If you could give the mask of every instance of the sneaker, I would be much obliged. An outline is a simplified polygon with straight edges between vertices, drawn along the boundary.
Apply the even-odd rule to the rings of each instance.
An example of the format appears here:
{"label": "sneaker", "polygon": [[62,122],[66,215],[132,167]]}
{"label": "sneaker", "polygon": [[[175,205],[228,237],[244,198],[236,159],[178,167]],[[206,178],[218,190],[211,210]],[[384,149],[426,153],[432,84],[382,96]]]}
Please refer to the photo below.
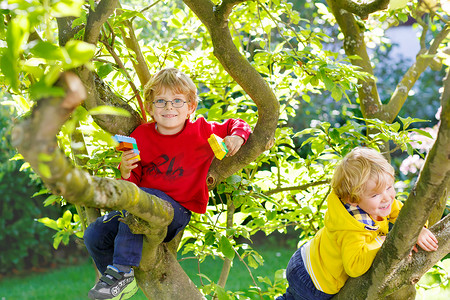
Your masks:
{"label": "sneaker", "polygon": [[88,295],[90,299],[96,299],[94,300],[105,299],[122,300],[127,299],[131,297],[136,293],[138,289],[134,275],[134,271],[131,267],[131,271],[127,273],[121,272],[113,266],[109,265],[106,270],[104,274],[93,288],[89,291]]}

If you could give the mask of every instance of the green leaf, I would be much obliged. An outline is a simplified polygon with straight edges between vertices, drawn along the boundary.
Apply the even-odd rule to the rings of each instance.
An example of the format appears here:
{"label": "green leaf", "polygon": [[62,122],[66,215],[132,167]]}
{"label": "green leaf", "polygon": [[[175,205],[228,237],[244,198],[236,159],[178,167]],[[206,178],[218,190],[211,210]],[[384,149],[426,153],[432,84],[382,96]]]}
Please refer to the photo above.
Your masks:
{"label": "green leaf", "polygon": [[98,106],[88,111],[89,114],[92,115],[100,115],[104,114],[109,115],[114,115],[118,116],[129,117],[130,115],[130,113],[126,110],[122,108],[114,107],[105,105],[103,106]]}
{"label": "green leaf", "polygon": [[64,60],[64,68],[66,69],[75,68],[85,64],[90,61],[96,51],[96,47],[92,44],[81,41],[75,40],[70,40],[65,46],[64,48],[67,52],[69,59]]}
{"label": "green leaf", "polygon": [[331,95],[334,100],[337,101],[341,100],[342,96],[342,92],[341,89],[336,86],[332,89],[332,91]]}
{"label": "green leaf", "polygon": [[232,245],[227,237],[222,235],[219,242],[219,251],[223,253],[225,257],[231,260],[233,260],[235,253]]}
{"label": "green leaf", "polygon": [[81,7],[84,3],[84,1],[82,0],[59,0],[57,1],[51,1],[53,2],[52,9],[52,15],[59,18],[72,16],[79,17],[81,14]]}
{"label": "green leaf", "polygon": [[26,162],[22,164],[19,170],[20,171],[22,171],[26,169],[30,168],[30,164],[27,162]]}
{"label": "green leaf", "polygon": [[305,206],[301,208],[300,212],[303,214],[310,214],[312,213],[312,209],[308,206]]}
{"label": "green leaf", "polygon": [[208,245],[212,245],[214,243],[215,239],[215,233],[212,231],[208,231],[205,235],[205,244]]}
{"label": "green leaf", "polygon": [[252,256],[249,256],[248,259],[248,265],[253,268],[255,269],[259,267],[258,263],[255,260]]}
{"label": "green leaf", "polygon": [[181,28],[183,25],[180,21],[174,18],[170,18],[169,22],[168,23],[169,26],[172,27],[177,28]]}
{"label": "green leaf", "polygon": [[23,160],[24,159],[22,155],[19,153],[15,154],[12,158],[8,159],[11,161]]}
{"label": "green leaf", "polygon": [[325,85],[325,88],[329,91],[333,91],[333,90],[335,86],[334,82],[333,81],[333,80],[326,76],[323,76],[323,81]]}
{"label": "green leaf", "polygon": [[226,180],[226,181],[228,184],[233,185],[240,183],[242,180],[243,179],[239,176],[237,175],[233,175],[229,177]]}
{"label": "green leaf", "polygon": [[313,86],[317,86],[319,82],[319,78],[317,76],[313,76],[310,81],[310,84]]}
{"label": "green leaf", "polygon": [[35,46],[30,49],[30,52],[36,56],[40,58],[43,58],[49,60],[62,60],[64,57],[60,47],[52,43],[45,41],[39,41]]}
{"label": "green leaf", "polygon": [[281,281],[287,278],[285,276],[285,271],[284,269],[280,269],[275,272],[275,276],[274,281],[277,282]]}
{"label": "green leaf", "polygon": [[411,157],[414,153],[414,150],[410,143],[408,143],[406,144],[407,148],[407,152]]}
{"label": "green leaf", "polygon": [[409,17],[409,15],[404,13],[399,13],[398,16],[399,20],[403,22],[404,23],[406,23],[408,21]]}
{"label": "green leaf", "polygon": [[94,0],[88,0],[90,8],[93,12],[95,12],[96,6],[96,4]]}
{"label": "green leaf", "polygon": [[39,163],[39,166],[38,164],[39,171],[43,177],[50,178],[52,176],[51,173],[50,169],[48,165],[43,163]]}
{"label": "green leaf", "polygon": [[391,125],[390,124],[390,128],[394,131],[397,132],[399,131],[401,126],[400,125],[400,124],[396,122],[397,123],[395,123]]}
{"label": "green leaf", "polygon": [[7,79],[11,85],[12,89],[18,92],[19,80],[19,67],[18,65],[20,61],[19,56],[22,51],[22,46],[28,37],[29,23],[28,19],[24,16],[17,16],[16,18],[12,19],[8,25],[8,27],[6,35],[7,51],[2,55],[0,65],[3,74]]}
{"label": "green leaf", "polygon": [[52,86],[47,85],[43,80],[32,85],[29,90],[30,95],[31,99],[35,99],[36,100],[41,99],[47,97],[63,97],[65,94],[64,88]]}
{"label": "green leaf", "polygon": [[434,140],[433,136],[428,132],[424,130],[418,129],[412,129],[409,131],[415,132],[426,137],[431,139]]}
{"label": "green leaf", "polygon": [[111,63],[105,63],[98,67],[98,74],[101,78],[105,78],[110,72],[114,71],[114,69]]}
{"label": "green leaf", "polygon": [[56,221],[47,217],[43,217],[45,218],[41,218],[37,219],[37,221],[52,229],[59,231],[59,229],[56,223]]}
{"label": "green leaf", "polygon": [[398,117],[403,125],[404,130],[406,130],[412,123],[419,122],[429,122],[431,121],[427,120],[416,118],[406,117],[408,118],[403,118],[399,116]]}
{"label": "green leaf", "polygon": [[52,195],[48,196],[44,202],[44,206],[46,207],[50,205],[52,205],[60,200],[61,198],[60,196]]}
{"label": "green leaf", "polygon": [[225,289],[218,285],[216,285],[215,288],[217,295],[219,300],[230,300],[230,296],[226,293]]}
{"label": "green leaf", "polygon": [[70,210],[66,210],[63,215],[62,218],[63,218],[64,226],[67,227],[67,225],[70,225],[72,218],[72,214]]}
{"label": "green leaf", "polygon": [[257,277],[259,281],[260,282],[265,283],[270,286],[272,286],[272,282],[271,281],[268,277],[263,277],[259,276]]}
{"label": "green leaf", "polygon": [[302,94],[302,96],[301,96],[304,101],[308,103],[310,103],[311,99],[311,97],[310,96],[306,94]]}
{"label": "green leaf", "polygon": [[49,70],[44,77],[44,82],[46,86],[51,87],[58,79],[59,78],[62,71],[62,69],[60,65],[58,64],[54,64],[56,65],[52,65]]}
{"label": "green leaf", "polygon": [[63,237],[62,235],[58,234],[54,237],[53,245],[54,249],[58,249],[59,244],[60,244]]}
{"label": "green leaf", "polygon": [[409,1],[410,0],[391,0],[389,3],[389,9],[392,10],[399,9],[405,7]]}

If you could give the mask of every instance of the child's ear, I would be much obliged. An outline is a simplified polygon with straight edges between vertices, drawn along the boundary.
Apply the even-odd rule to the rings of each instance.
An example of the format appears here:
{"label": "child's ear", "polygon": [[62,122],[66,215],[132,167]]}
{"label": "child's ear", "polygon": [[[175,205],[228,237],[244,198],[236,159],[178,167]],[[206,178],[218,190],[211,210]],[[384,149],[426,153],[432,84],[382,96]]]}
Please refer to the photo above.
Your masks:
{"label": "child's ear", "polygon": [[189,102],[188,106],[189,110],[188,113],[189,115],[194,113],[196,109],[197,105],[196,104],[192,104],[192,106]]}
{"label": "child's ear", "polygon": [[148,114],[151,114],[152,113],[151,109],[152,107],[152,103],[148,102],[144,102],[144,108]]}
{"label": "child's ear", "polygon": [[347,197],[345,200],[346,203],[352,206],[357,206],[358,204],[359,203],[353,202],[352,201],[351,197]]}
{"label": "child's ear", "polygon": [[144,108],[147,114],[150,115],[153,119],[153,112],[151,108],[152,108],[152,103],[146,102],[144,104],[145,107]]}

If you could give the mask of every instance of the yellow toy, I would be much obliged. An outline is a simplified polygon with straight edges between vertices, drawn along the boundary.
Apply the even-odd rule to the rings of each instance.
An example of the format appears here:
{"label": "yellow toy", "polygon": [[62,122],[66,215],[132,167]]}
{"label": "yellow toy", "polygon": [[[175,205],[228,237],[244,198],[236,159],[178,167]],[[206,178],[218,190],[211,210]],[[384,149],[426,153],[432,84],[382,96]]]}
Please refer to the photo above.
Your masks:
{"label": "yellow toy", "polygon": [[217,159],[221,160],[225,157],[228,152],[228,150],[224,142],[223,143],[223,139],[214,134],[210,134],[212,135],[208,138],[208,141]]}

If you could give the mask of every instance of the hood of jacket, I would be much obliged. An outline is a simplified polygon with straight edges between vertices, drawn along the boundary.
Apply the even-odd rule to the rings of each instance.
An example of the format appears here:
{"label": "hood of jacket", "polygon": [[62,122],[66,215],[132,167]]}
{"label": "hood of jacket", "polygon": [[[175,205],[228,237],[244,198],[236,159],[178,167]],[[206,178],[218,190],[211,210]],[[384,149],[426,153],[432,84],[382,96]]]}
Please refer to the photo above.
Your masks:
{"label": "hood of jacket", "polygon": [[372,226],[364,224],[355,219],[346,209],[343,204],[333,190],[327,200],[328,209],[325,216],[325,225],[330,233],[343,230],[348,231],[363,231],[365,230],[374,231],[378,230],[379,226]]}

